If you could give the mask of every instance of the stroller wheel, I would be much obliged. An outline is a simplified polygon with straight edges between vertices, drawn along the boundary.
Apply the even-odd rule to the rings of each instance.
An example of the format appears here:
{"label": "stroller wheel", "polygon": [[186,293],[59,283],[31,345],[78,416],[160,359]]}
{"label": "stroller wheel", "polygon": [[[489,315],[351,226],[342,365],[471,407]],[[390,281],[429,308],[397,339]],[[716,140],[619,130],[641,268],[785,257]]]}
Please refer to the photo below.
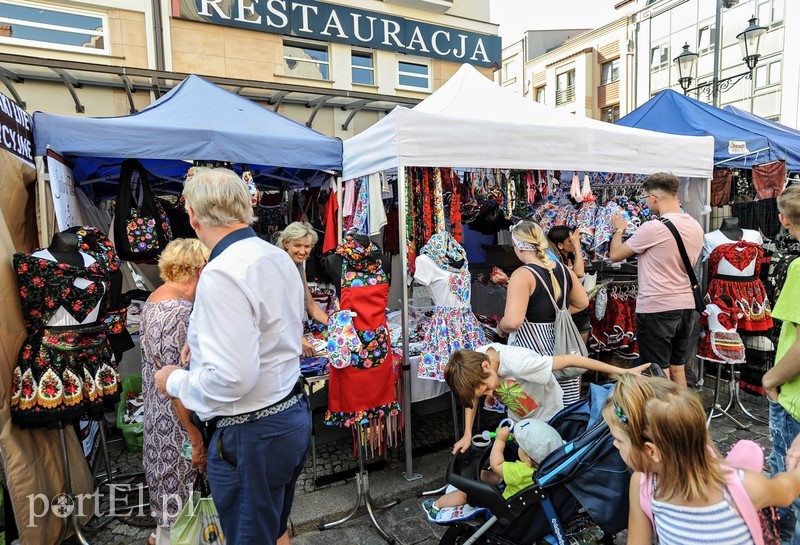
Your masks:
{"label": "stroller wheel", "polygon": [[470,527],[462,525],[455,525],[448,528],[448,529],[442,537],[438,545],[462,545],[473,533]]}

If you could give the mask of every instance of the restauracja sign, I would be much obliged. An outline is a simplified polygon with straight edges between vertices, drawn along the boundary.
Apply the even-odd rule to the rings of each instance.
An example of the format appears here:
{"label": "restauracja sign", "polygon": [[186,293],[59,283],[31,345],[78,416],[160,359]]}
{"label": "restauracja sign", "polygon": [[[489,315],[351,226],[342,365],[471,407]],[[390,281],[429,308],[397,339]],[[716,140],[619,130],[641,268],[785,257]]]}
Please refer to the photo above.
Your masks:
{"label": "restauracja sign", "polygon": [[404,18],[310,0],[173,0],[173,16],[210,23],[333,42],[337,42],[471,64],[490,68],[494,63],[501,64],[501,41],[499,37],[410,20]]}

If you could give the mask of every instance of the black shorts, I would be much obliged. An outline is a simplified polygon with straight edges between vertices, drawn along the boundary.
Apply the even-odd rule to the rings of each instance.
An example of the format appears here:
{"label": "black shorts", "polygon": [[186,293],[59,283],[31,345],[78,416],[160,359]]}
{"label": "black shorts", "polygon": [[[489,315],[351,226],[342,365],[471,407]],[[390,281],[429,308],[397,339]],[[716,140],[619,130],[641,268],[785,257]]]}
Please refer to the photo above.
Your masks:
{"label": "black shorts", "polygon": [[578,330],[582,334],[586,334],[590,332],[592,328],[591,323],[590,317],[588,308],[573,314],[572,315],[572,319]]}
{"label": "black shorts", "polygon": [[685,365],[687,350],[694,323],[699,319],[697,311],[690,309],[685,309],[651,313],[637,313],[637,338],[640,356],[643,363],[654,363],[664,370],[671,365]]}

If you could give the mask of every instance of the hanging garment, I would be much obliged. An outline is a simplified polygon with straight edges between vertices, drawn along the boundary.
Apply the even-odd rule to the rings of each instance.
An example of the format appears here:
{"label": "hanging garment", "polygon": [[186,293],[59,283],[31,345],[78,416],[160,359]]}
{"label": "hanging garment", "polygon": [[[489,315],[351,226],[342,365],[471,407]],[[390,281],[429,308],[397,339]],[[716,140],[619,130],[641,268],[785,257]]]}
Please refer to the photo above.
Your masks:
{"label": "hanging garment", "polygon": [[362,423],[366,420],[397,414],[400,410],[397,401],[395,383],[398,377],[394,365],[385,313],[389,290],[388,278],[382,268],[381,260],[370,256],[379,252],[372,242],[366,249],[349,235],[335,253],[343,257],[341,286],[340,309],[354,312],[352,323],[361,342],[361,348],[356,352],[350,354],[350,365],[340,369],[330,368],[328,410],[324,416],[327,425],[346,426]]}
{"label": "hanging garment", "polygon": [[711,198],[710,205],[713,206],[720,207],[725,205],[730,201],[732,184],[732,171],[725,169],[715,169],[713,175],[713,179],[711,183]]}
{"label": "hanging garment", "polygon": [[752,202],[747,202],[735,203],[731,206],[732,216],[739,219],[741,228],[759,230],[767,238],[774,238],[778,233],[781,227],[778,213],[776,198],[771,198]]}
{"label": "hanging garment", "polygon": [[109,409],[118,401],[119,378],[113,356],[108,343],[103,319],[107,302],[104,296],[108,290],[109,273],[105,259],[101,254],[81,252],[85,266],[79,267],[57,262],[47,249],[28,254],[15,254],[14,263],[23,314],[28,335],[20,350],[11,386],[11,412],[14,423],[29,427],[49,426],[57,422],[87,415],[96,416]]}
{"label": "hanging garment", "polygon": [[371,236],[380,234],[381,228],[387,224],[387,217],[382,198],[382,190],[381,175],[377,173],[369,176],[368,181],[368,234]]}
{"label": "hanging garment", "polygon": [[423,336],[418,374],[420,378],[430,379],[444,381],[444,369],[452,352],[461,349],[473,350],[486,343],[485,335],[481,326],[471,309],[471,278],[464,248],[454,240],[448,232],[433,235],[417,259],[417,266],[414,278],[428,289],[435,306],[432,316],[421,325]]}
{"label": "hanging garment", "polygon": [[334,190],[331,190],[329,197],[324,209],[324,222],[325,230],[324,241],[321,253],[325,254],[336,249],[338,242],[338,217],[337,213],[339,208],[337,194]]}
{"label": "hanging garment", "polygon": [[701,342],[697,357],[710,361],[721,363],[745,363],[745,348],[741,338],[736,330],[739,320],[743,316],[738,308],[719,298],[709,303],[703,313],[708,323],[708,328]]}
{"label": "hanging garment", "polygon": [[771,307],[763,282],[759,278],[761,257],[763,257],[763,249],[759,244],[742,240],[736,243],[722,244],[714,248],[709,257],[709,274],[710,280],[705,302],[710,303],[721,297],[729,297],[743,315],[737,328],[746,331],[765,331],[772,328]]}
{"label": "hanging garment", "polygon": [[752,181],[759,199],[777,198],[783,190],[786,180],[786,166],[785,161],[774,161],[754,166],[752,172]]}

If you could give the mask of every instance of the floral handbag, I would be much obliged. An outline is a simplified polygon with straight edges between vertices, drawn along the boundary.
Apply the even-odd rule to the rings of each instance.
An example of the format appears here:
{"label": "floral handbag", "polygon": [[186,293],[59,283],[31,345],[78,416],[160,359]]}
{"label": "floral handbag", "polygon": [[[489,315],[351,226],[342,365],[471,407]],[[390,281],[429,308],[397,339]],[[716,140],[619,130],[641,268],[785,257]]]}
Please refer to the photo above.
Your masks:
{"label": "floral handbag", "polygon": [[128,159],[122,163],[116,202],[116,210],[114,222],[114,230],[115,246],[120,257],[125,260],[137,262],[154,261],[167,244],[173,239],[169,220],[161,204],[152,191],[146,172],[139,162],[133,159]]}

